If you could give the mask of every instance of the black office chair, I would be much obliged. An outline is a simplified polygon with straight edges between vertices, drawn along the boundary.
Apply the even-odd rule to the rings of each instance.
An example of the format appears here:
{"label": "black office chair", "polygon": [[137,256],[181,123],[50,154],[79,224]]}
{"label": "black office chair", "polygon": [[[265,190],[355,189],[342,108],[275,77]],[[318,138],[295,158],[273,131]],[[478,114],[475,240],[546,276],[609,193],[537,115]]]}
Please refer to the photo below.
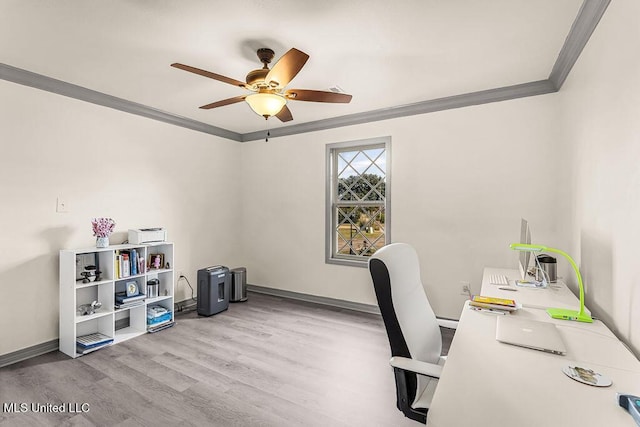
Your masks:
{"label": "black office chair", "polygon": [[446,358],[441,356],[442,346],[442,337],[438,322],[428,300],[420,278],[420,268],[417,254],[412,246],[402,243],[394,243],[379,249],[369,260],[369,268],[373,282],[378,303],[390,343],[392,357],[390,363],[394,370],[398,408],[408,418],[425,423],[428,410]]}

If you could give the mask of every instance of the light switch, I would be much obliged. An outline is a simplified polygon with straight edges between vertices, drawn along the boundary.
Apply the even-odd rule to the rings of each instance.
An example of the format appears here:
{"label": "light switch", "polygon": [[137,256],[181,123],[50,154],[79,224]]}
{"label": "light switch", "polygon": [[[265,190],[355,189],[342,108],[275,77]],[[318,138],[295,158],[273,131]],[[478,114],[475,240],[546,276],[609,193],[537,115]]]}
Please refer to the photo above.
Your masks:
{"label": "light switch", "polygon": [[67,213],[68,211],[68,206],[66,200],[61,197],[57,197],[57,201],[56,212],[59,213]]}

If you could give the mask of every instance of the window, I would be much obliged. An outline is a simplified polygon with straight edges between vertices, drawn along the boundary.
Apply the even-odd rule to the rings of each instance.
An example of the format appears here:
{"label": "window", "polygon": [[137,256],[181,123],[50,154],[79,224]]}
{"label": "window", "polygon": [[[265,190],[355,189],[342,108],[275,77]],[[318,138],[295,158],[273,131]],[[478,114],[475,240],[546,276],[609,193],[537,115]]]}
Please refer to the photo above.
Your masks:
{"label": "window", "polygon": [[388,168],[390,157],[390,137],[331,144],[327,146],[327,251],[327,262],[347,265],[366,266],[368,259],[376,250],[390,242],[389,223],[389,192],[390,186]]}

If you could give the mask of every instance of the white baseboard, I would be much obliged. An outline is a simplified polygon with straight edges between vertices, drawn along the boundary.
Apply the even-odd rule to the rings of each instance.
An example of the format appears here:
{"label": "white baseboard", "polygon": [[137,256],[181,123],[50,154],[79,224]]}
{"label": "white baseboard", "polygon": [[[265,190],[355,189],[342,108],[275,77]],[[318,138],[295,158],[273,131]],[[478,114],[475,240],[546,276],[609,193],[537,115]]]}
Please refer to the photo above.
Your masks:
{"label": "white baseboard", "polygon": [[373,305],[348,301],[326,297],[311,295],[285,290],[266,287],[258,285],[248,284],[247,287],[247,291],[298,300],[331,306],[341,308],[368,313],[380,315],[380,311],[377,305]]}
{"label": "white baseboard", "polygon": [[[304,301],[357,311],[380,315],[380,311],[378,305],[373,305],[353,302],[326,297],[311,295],[290,291],[248,284],[246,289],[251,292],[259,293]],[[452,329],[457,329],[458,324],[458,320],[454,319],[444,318],[437,317],[438,324],[442,327]]]}
{"label": "white baseboard", "polygon": [[0,368],[12,364],[34,357],[54,351],[59,349],[59,339],[55,339],[50,341],[39,344],[16,351],[2,355],[0,355]]}

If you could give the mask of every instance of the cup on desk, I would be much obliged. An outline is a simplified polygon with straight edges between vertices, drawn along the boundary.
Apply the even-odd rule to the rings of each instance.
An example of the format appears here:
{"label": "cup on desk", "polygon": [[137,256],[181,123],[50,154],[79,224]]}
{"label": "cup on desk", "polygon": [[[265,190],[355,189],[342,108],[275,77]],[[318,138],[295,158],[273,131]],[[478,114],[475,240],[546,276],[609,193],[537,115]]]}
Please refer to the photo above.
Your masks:
{"label": "cup on desk", "polygon": [[540,270],[540,268],[536,268],[535,273],[535,277],[537,281],[543,281],[543,273],[547,281],[551,283],[557,283],[557,262],[555,258],[551,256],[545,254],[537,255],[538,262],[543,271]]}

